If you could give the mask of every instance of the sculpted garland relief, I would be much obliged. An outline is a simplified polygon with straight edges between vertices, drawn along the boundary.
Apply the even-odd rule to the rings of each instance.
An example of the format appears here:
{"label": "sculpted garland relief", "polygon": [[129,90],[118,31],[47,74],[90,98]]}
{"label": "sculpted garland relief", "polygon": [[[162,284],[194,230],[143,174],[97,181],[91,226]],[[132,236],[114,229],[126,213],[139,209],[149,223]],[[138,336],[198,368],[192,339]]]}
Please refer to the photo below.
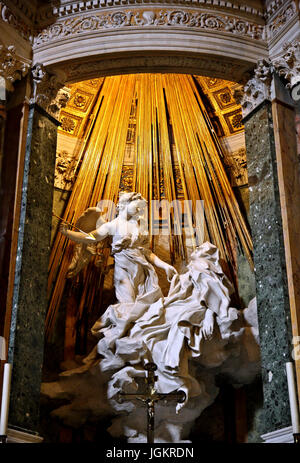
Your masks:
{"label": "sculpted garland relief", "polygon": [[71,18],[55,24],[42,31],[34,40],[34,48],[53,40],[59,40],[64,37],[91,32],[91,31],[125,27],[152,26],[178,26],[191,28],[217,30],[248,37],[254,39],[263,40],[264,36],[264,27],[232,16],[218,15],[196,11],[186,10],[157,10],[148,11],[130,10],[125,10],[91,15],[87,15],[83,17]]}

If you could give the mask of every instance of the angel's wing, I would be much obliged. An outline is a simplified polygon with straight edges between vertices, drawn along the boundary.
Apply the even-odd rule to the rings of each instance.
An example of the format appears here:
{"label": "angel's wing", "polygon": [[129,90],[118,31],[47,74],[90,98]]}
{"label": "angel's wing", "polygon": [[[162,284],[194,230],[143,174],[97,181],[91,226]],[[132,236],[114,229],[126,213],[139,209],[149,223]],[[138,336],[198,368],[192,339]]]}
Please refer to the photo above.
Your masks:
{"label": "angel's wing", "polygon": [[[87,266],[91,259],[91,257],[97,253],[97,242],[86,245],[81,243],[75,245],[71,262],[68,268],[67,274],[67,278],[71,278],[78,274],[83,268]],[[101,215],[101,210],[96,207],[90,207],[81,215],[75,224],[76,228],[86,233],[89,233],[100,227],[105,221]]]}

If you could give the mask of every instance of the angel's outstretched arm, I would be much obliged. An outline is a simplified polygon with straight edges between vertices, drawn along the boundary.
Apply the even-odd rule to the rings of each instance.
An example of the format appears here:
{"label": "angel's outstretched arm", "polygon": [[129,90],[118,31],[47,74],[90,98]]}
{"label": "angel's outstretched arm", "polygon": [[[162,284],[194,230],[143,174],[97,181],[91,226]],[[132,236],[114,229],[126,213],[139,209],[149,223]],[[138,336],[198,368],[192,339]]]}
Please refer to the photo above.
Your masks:
{"label": "angel's outstretched arm", "polygon": [[148,261],[157,267],[162,269],[166,272],[168,280],[170,281],[175,274],[177,274],[177,273],[176,269],[172,266],[163,261],[155,254],[149,250],[148,249],[144,249],[144,254]]}
{"label": "angel's outstretched arm", "polygon": [[105,223],[89,234],[85,233],[77,232],[69,230],[67,224],[61,224],[60,228],[60,232],[67,237],[73,241],[78,243],[89,244],[100,241],[104,239],[110,235],[110,230],[109,223]]}

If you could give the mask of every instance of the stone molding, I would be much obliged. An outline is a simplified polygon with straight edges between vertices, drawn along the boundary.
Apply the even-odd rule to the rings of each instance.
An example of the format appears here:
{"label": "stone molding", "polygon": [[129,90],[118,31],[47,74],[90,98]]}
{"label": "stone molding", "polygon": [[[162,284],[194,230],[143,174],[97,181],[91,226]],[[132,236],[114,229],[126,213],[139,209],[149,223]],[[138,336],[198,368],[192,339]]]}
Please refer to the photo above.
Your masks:
{"label": "stone molding", "polygon": [[293,429],[292,426],[270,432],[263,435],[261,435],[262,440],[263,438],[264,443],[294,443],[293,433]]}
{"label": "stone molding", "polygon": [[120,72],[127,73],[135,72],[141,68],[144,72],[178,72],[178,69],[184,69],[186,73],[206,75],[209,76],[213,75],[220,78],[226,76],[235,75],[237,80],[242,77],[246,76],[245,81],[249,79],[247,72],[249,65],[243,65],[239,62],[235,62],[231,60],[222,60],[220,57],[214,58],[210,56],[206,57],[175,56],[176,55],[154,56],[133,56],[132,57],[104,58],[86,62],[81,62],[70,65],[66,71],[66,81],[70,82],[74,82],[85,79],[99,77],[99,75],[112,75]]}
{"label": "stone molding", "polygon": [[33,47],[36,48],[50,42],[60,40],[80,34],[85,34],[97,31],[103,31],[110,29],[126,28],[126,30],[137,27],[162,27],[166,28],[173,27],[217,31],[224,32],[252,39],[264,40],[264,26],[240,18],[235,16],[230,16],[219,13],[179,8],[166,9],[152,8],[144,9],[126,9],[114,10],[107,13],[100,13],[96,14],[79,16],[59,21],[45,29],[34,38]]}
{"label": "stone molding", "polygon": [[15,47],[12,45],[7,47],[3,45],[0,45],[0,76],[4,78],[6,83],[6,91],[14,91],[14,87],[13,85],[15,81],[20,79],[25,76],[28,72],[31,65],[29,61],[17,55]]}
{"label": "stone molding", "polygon": [[36,63],[32,68],[33,91],[33,95],[30,100],[30,104],[37,104],[45,110],[49,114],[56,119],[58,119],[59,111],[66,106],[70,96],[70,94],[68,90],[55,74],[49,74],[41,63]]}
{"label": "stone molding", "polygon": [[44,439],[40,436],[32,434],[26,432],[8,428],[7,435],[7,443],[42,443]]}

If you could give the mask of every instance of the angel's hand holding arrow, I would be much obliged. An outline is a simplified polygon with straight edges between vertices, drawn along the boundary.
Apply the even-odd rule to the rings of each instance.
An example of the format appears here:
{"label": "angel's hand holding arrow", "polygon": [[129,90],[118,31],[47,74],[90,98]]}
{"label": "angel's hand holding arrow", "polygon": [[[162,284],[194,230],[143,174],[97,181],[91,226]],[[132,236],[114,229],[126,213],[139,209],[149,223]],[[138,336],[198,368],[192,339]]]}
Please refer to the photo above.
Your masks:
{"label": "angel's hand holding arrow", "polygon": [[68,225],[65,223],[61,223],[59,229],[59,230],[63,235],[67,236],[68,234]]}

